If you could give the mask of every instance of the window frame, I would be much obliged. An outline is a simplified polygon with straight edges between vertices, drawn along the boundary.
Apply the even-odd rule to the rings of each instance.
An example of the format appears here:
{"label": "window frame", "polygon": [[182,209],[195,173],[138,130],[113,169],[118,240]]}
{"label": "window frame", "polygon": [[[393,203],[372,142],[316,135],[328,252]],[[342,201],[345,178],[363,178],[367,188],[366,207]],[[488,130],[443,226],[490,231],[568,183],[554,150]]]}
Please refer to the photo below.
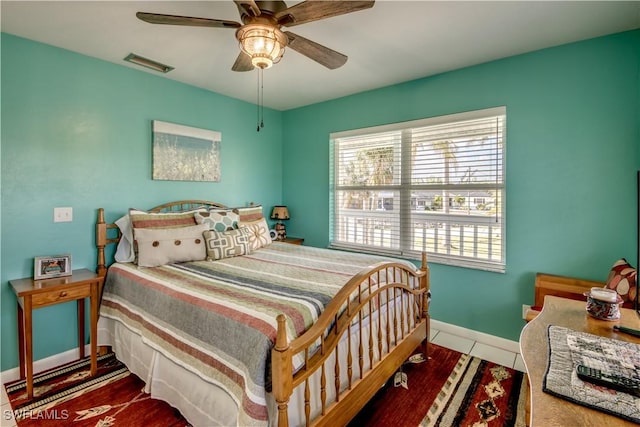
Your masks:
{"label": "window frame", "polygon": [[[484,259],[477,256],[473,257],[427,251],[430,262],[504,273],[506,268],[506,178],[507,112],[505,106],[490,108],[371,127],[331,133],[329,160],[330,164],[329,191],[329,248],[395,256],[419,261],[422,251],[407,248],[416,245],[414,225],[410,222],[417,216],[411,212],[415,192],[425,190],[418,184],[412,184],[410,179],[411,169],[406,166],[411,158],[410,148],[414,141],[406,141],[403,135],[400,139],[401,163],[400,181],[394,176],[392,184],[383,185],[338,185],[337,179],[340,165],[339,154],[339,140],[347,138],[368,137],[378,134],[407,131],[413,129],[497,117],[502,118],[495,145],[501,149],[499,155],[501,167],[494,169],[500,173],[500,182],[476,184],[470,183],[464,185],[443,183],[440,188],[458,191],[469,191],[468,202],[473,198],[482,197],[470,195],[474,188],[481,189],[491,188],[495,193],[496,214],[495,219],[497,225],[486,225],[490,233],[498,228],[500,242],[499,259]],[[339,194],[346,191],[397,192],[403,194],[398,199],[398,215],[391,215],[400,222],[399,241],[399,248],[389,248],[336,240],[336,219],[339,215]],[[463,216],[443,212],[438,214],[431,214],[433,219],[443,218],[448,227],[446,245],[450,245],[454,242],[449,233],[455,223],[465,223]],[[466,231],[460,230],[462,238],[466,239]],[[374,203],[379,204],[384,196],[380,196]],[[415,204],[419,206],[419,201],[415,199]],[[477,236],[473,243],[477,245]],[[475,216],[477,221],[481,216]]]}

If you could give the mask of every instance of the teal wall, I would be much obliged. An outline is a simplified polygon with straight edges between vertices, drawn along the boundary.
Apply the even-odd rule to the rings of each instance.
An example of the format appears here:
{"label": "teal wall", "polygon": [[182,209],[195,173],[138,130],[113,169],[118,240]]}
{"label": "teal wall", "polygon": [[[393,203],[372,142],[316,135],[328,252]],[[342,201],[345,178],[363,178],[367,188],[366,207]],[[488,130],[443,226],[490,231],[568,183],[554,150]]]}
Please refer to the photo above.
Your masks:
{"label": "teal wall", "polygon": [[283,201],[291,208],[287,234],[306,237],[305,243],[316,246],[327,246],[329,233],[328,212],[329,133],[504,105],[507,109],[506,181],[506,274],[501,274],[435,264],[431,265],[432,300],[431,313],[434,319],[514,340],[518,339],[522,325],[522,304],[532,304],[534,274],[540,271],[604,280],[612,263],[621,256],[636,261],[636,170],[640,168],[640,31],[636,30],[517,56],[284,112],[284,142]]}
{"label": "teal wall", "polygon": [[[640,168],[640,30],[531,53],[284,112],[265,110],[265,129],[258,134],[252,126],[256,106],[149,74],[2,33],[1,200],[2,215],[0,293],[1,371],[17,366],[15,302],[7,280],[32,275],[33,256],[71,252],[75,268],[95,268],[94,225],[97,207],[105,207],[108,221],[116,220],[129,207],[147,208],[166,201],[184,198],[204,198],[241,206],[251,201],[269,206],[283,202],[291,208],[287,234],[305,237],[305,243],[322,247],[328,244],[328,134],[332,132],[503,105],[507,106],[507,273],[501,274],[432,264],[432,318],[516,341],[522,326],[521,305],[532,302],[533,277],[537,270],[603,280],[613,261],[622,256],[636,260],[636,207],[635,171]],[[153,181],[151,177],[151,123],[153,119],[222,131],[222,182],[216,183]],[[65,304],[35,311],[35,360],[75,347],[74,304]],[[73,223],[52,223],[53,207],[73,206]]]}
{"label": "teal wall", "polygon": [[[2,33],[1,46],[2,121],[1,140],[2,227],[1,274],[1,370],[17,366],[16,302],[7,280],[33,275],[33,256],[72,253],[73,268],[95,268],[94,226],[98,206],[106,209],[108,221],[114,221],[130,207],[146,209],[167,201],[193,198],[214,200],[229,205],[244,205],[251,201],[270,207],[281,202],[282,112],[265,109],[265,128],[257,134],[255,127],[255,105],[243,102],[137,70],[117,65]],[[162,120],[221,132],[221,181],[216,183],[152,181],[151,120]],[[76,345],[75,304],[63,304],[36,310],[34,314],[34,359],[39,359],[71,349]],[[73,206],[73,223],[53,223],[53,207]]]}

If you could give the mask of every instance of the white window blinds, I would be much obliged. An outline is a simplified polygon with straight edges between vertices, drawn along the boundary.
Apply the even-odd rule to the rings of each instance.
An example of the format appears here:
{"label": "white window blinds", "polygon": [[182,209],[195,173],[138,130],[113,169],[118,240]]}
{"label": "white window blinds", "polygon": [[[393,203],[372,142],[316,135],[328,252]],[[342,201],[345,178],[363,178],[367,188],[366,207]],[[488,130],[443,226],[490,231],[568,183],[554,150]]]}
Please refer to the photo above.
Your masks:
{"label": "white window blinds", "polygon": [[505,270],[504,160],[506,108],[496,108],[332,134],[331,139],[331,246],[368,252],[375,252],[418,259],[421,251],[428,251],[430,261],[496,271]]}

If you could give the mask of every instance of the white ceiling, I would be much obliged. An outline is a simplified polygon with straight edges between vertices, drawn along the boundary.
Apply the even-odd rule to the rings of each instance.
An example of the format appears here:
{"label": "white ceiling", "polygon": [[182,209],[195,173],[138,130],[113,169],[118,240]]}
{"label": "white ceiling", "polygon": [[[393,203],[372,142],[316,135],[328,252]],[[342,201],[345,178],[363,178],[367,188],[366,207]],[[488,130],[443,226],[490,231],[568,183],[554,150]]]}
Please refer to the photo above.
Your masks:
{"label": "white ceiling", "polygon": [[[404,1],[378,0],[371,9],[292,27],[291,31],[347,55],[350,60],[340,69],[330,70],[288,48],[281,62],[264,72],[264,104],[268,107],[285,110],[522,53],[640,27],[640,1],[617,2],[613,1],[509,1]],[[241,73],[230,71],[239,51],[232,29],[202,28],[149,24],[136,19],[135,12],[140,11],[240,21],[237,9],[232,1],[11,1],[1,0],[1,31],[152,73],[162,75],[124,62],[123,58],[131,52],[176,67],[173,71],[163,76],[232,97],[256,103],[257,71]]]}

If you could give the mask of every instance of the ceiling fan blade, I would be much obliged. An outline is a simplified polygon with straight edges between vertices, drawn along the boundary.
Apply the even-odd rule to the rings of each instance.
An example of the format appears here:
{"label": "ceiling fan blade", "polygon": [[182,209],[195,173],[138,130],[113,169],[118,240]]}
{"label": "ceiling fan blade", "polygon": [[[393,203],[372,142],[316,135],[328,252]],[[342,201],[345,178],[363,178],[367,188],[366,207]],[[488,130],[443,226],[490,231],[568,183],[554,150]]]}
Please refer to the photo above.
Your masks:
{"label": "ceiling fan blade", "polygon": [[288,31],[283,32],[288,38],[288,47],[330,69],[335,69],[340,67],[346,63],[348,58],[347,56],[340,53],[303,37]]}
{"label": "ceiling fan blade", "polygon": [[241,15],[245,14],[248,16],[256,17],[261,15],[261,10],[253,0],[234,0],[234,2],[237,6],[240,11]]}
{"label": "ceiling fan blade", "polygon": [[226,28],[238,28],[242,26],[240,23],[232,21],[204,18],[169,15],[141,12],[137,12],[136,15],[139,19],[152,24],[159,24],[178,25],[203,27]]}
{"label": "ceiling fan blade", "polygon": [[338,1],[334,0],[330,1],[322,0],[308,0],[297,4],[282,11],[276,13],[275,17],[280,25],[289,27],[336,16],[370,8],[374,5],[375,1]]}
{"label": "ceiling fan blade", "polygon": [[232,71],[241,72],[250,71],[254,69],[254,65],[252,64],[251,57],[245,53],[241,51],[232,67]]}

